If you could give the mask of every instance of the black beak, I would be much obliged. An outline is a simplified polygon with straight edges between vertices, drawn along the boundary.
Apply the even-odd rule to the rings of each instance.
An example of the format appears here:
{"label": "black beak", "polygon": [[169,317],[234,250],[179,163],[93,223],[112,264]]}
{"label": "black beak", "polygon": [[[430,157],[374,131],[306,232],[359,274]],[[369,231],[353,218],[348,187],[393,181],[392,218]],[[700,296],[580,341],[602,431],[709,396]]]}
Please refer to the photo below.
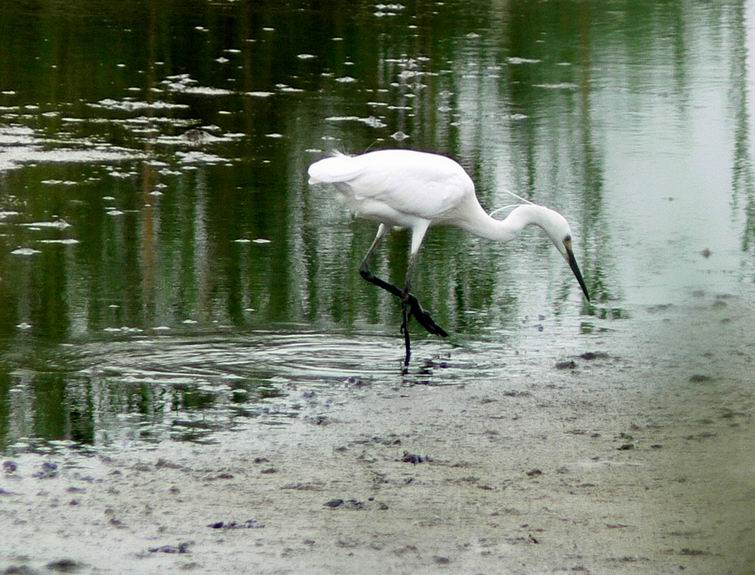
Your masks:
{"label": "black beak", "polygon": [[568,260],[569,265],[575,276],[588,302],[590,301],[590,297],[585,283],[575,258],[572,250],[568,246],[566,249]]}

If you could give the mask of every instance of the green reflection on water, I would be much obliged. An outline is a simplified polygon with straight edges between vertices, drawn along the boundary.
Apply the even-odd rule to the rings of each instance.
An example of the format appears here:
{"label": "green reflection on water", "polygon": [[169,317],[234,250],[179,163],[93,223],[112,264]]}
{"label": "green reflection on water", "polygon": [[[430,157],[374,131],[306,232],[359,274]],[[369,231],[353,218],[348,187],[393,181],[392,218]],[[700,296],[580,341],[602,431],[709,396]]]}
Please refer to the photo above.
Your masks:
{"label": "green reflection on water", "polygon": [[[496,332],[515,339],[523,316],[590,316],[584,327],[629,317],[634,304],[672,300],[695,282],[753,281],[754,206],[744,2],[694,6],[679,2],[548,3],[418,2],[379,16],[374,4],[303,3],[91,2],[5,2],[0,27],[0,328],[3,352],[0,394],[0,448],[24,435],[94,442],[99,431],[120,426],[116,419],[101,416],[92,395],[124,386],[123,377],[91,379],[77,373],[92,366],[53,346],[73,342],[93,349],[112,338],[165,327],[184,336],[228,326],[231,331],[312,327],[323,332],[396,331],[396,304],[363,283],[356,271],[375,229],[354,221],[332,202],[332,191],[308,189],[305,166],[333,148],[354,152],[393,145],[433,150],[457,157],[477,182],[480,199],[489,209],[512,202],[502,187],[564,211],[576,232],[577,255],[597,306],[582,303],[576,284],[547,241],[533,232],[509,246],[493,246],[454,230],[432,230],[414,283],[440,324],[469,338]],[[376,258],[376,269],[395,282],[404,276],[406,237],[397,233]],[[127,391],[128,402],[107,408],[111,413],[135,413],[148,420],[159,386]],[[183,401],[165,408],[185,412],[206,410],[213,401]],[[251,386],[275,376],[259,366],[242,374]],[[70,366],[60,374],[35,373],[34,354],[43,364]],[[15,415],[18,397],[27,398],[29,428]],[[34,229],[21,224],[62,221],[71,227]],[[709,246],[719,257],[706,260],[696,254]],[[12,255],[18,247],[40,251],[32,255]],[[68,238],[73,244],[41,243]],[[737,269],[734,280],[720,276]]]}

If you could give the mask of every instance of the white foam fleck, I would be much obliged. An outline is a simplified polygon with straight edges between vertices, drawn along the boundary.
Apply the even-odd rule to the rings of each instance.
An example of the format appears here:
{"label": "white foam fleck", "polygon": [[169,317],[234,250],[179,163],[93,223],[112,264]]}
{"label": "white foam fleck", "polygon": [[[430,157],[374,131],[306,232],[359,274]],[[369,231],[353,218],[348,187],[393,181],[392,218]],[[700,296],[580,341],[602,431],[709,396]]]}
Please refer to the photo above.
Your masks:
{"label": "white foam fleck", "polygon": [[374,128],[382,128],[388,126],[382,120],[374,116],[363,117],[353,116],[333,116],[325,118],[326,121],[339,122],[354,121],[359,122]]}
{"label": "white foam fleck", "polygon": [[[87,104],[89,107],[125,111],[158,110],[185,109],[190,107],[185,104],[177,104],[161,101],[150,102],[125,100],[121,101],[112,99],[104,99],[94,103]],[[63,121],[83,121],[76,118],[67,118]]]}
{"label": "white foam fleck", "polygon": [[66,238],[64,239],[47,239],[39,240],[39,243],[48,244],[73,245],[77,244],[80,242],[73,238]]}
{"label": "white foam fleck", "polygon": [[75,185],[79,182],[68,180],[63,180],[50,179],[46,180],[42,180],[40,183],[43,185],[59,185],[70,186]]}
{"label": "white foam fleck", "polygon": [[572,90],[577,89],[578,86],[573,83],[564,82],[560,83],[552,83],[536,84],[533,86],[545,89],[556,90]]}
{"label": "white foam fleck", "polygon": [[509,57],[505,60],[510,64],[515,65],[540,63],[542,61],[538,59],[533,59],[518,57]]}
{"label": "white foam fleck", "polygon": [[38,250],[37,250],[30,248],[18,248],[10,253],[13,255],[25,256],[29,256],[34,255],[40,253],[42,253]]}
{"label": "white foam fleck", "polygon": [[303,89],[292,87],[288,85],[284,84],[276,84],[276,88],[278,88],[281,92],[290,93],[299,93],[304,91]]}
{"label": "white foam fleck", "polygon": [[43,228],[53,228],[62,230],[72,226],[62,219],[59,219],[54,221],[45,221],[39,222],[23,223],[19,225],[26,227],[38,229]]}
{"label": "white foam fleck", "polygon": [[190,152],[177,152],[177,156],[182,164],[223,163],[227,162],[227,160],[218,156],[198,151],[192,151]]}

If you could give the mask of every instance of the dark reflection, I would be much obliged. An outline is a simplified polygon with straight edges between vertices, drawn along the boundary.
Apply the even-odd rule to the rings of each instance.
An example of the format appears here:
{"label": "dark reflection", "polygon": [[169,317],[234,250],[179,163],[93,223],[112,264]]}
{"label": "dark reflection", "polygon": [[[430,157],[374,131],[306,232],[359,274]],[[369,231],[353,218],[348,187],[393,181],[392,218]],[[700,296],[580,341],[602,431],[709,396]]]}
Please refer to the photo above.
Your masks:
{"label": "dark reflection", "polygon": [[[397,146],[437,151],[456,157],[474,178],[481,202],[490,209],[514,202],[504,189],[563,211],[575,230],[576,254],[596,305],[585,304],[570,272],[544,237],[533,230],[511,245],[496,246],[453,229],[431,230],[414,283],[439,324],[466,338],[514,338],[529,316],[577,317],[583,334],[630,315],[632,279],[677,237],[658,237],[645,230],[665,197],[685,198],[694,183],[684,169],[706,155],[705,132],[733,123],[733,150],[721,151],[721,163],[734,166],[734,181],[710,181],[709,196],[730,201],[743,252],[741,267],[751,269],[755,215],[749,127],[745,3],[735,1],[692,9],[680,2],[547,3],[427,2],[380,8],[376,4],[308,1],[284,6],[274,2],[130,1],[28,2],[5,1],[0,26],[0,450],[33,436],[100,444],[129,433],[139,437],[198,436],[193,416],[213,413],[209,428],[223,428],[237,416],[256,413],[255,402],[282,392],[276,376],[329,382],[344,375],[344,367],[366,363],[361,344],[348,363],[317,337],[337,333],[341,347],[365,333],[398,335],[398,306],[360,280],[357,270],[377,226],[350,220],[328,190],[307,187],[306,165],[333,149],[354,152]],[[175,337],[265,332],[276,332],[254,349],[237,352],[230,368],[222,344],[201,351],[204,367],[171,346]],[[392,234],[375,259],[376,272],[400,284],[407,261],[405,233]],[[152,336],[176,355],[146,359],[132,347]],[[656,188],[648,163],[663,153],[669,157],[668,178]],[[694,103],[711,101],[728,92],[731,110],[697,114]],[[280,333],[298,335],[310,329],[305,343],[288,342]],[[291,357],[259,360],[277,349],[291,350]],[[730,61],[730,75],[723,82],[715,64]],[[117,364],[113,375],[96,372],[100,364]],[[181,377],[164,377],[165,365],[172,365]],[[681,212],[663,216],[674,222],[687,216]]]}
{"label": "dark reflection", "polygon": [[732,187],[732,202],[744,215],[744,221],[742,225],[742,250],[752,255],[755,251],[755,175],[753,171],[752,156],[750,149],[750,129],[751,114],[748,105],[748,99],[751,95],[749,88],[748,73],[753,73],[748,68],[748,55],[751,59],[753,54],[748,54],[748,48],[745,5],[735,6],[732,30],[735,40],[735,47],[731,53],[730,76],[731,80],[730,97],[734,122],[733,176]]}

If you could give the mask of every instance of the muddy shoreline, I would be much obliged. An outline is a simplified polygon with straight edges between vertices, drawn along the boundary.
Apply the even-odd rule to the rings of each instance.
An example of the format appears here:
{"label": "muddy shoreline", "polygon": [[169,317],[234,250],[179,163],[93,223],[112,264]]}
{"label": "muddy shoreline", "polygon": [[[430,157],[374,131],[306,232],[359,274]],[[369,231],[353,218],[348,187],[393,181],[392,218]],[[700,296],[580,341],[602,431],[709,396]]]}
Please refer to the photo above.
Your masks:
{"label": "muddy shoreline", "polygon": [[751,547],[755,499],[751,326],[755,324],[752,302],[745,297],[708,298],[682,306],[650,311],[615,332],[590,339],[580,338],[551,356],[547,364],[512,355],[512,376],[505,381],[483,381],[457,386],[406,385],[400,381],[348,381],[339,389],[291,390],[288,401],[302,402],[300,415],[286,423],[264,414],[239,431],[216,434],[209,445],[172,442],[105,449],[92,456],[65,449],[54,455],[6,454],[0,472],[0,573],[163,573],[176,571],[274,573],[751,573],[755,560]]}

